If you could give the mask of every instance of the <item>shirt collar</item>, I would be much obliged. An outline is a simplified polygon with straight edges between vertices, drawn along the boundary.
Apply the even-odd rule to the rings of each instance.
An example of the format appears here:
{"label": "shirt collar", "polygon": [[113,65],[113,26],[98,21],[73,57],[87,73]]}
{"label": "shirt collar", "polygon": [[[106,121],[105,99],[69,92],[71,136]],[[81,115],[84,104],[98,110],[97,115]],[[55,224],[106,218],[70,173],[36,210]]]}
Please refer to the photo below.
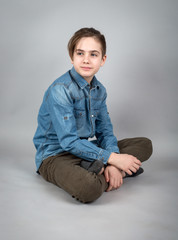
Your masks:
{"label": "shirt collar", "polygon": [[[79,74],[77,73],[74,67],[70,70],[70,74],[71,74],[73,79],[74,79],[81,89],[85,88],[88,84],[89,85],[87,81]],[[95,76],[94,76],[91,82],[92,88],[99,87],[98,81],[97,80]]]}
{"label": "shirt collar", "polygon": [[92,88],[96,88],[96,86],[99,90],[99,83],[96,77],[94,76],[91,82],[91,86]]}

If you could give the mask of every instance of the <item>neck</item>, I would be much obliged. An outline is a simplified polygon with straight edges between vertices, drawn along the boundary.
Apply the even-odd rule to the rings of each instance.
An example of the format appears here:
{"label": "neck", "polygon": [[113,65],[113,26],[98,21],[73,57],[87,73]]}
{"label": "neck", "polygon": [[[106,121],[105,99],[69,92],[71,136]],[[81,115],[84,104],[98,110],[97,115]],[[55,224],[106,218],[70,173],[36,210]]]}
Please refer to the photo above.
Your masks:
{"label": "neck", "polygon": [[89,84],[91,85],[91,80],[92,82],[93,77],[87,78],[84,77],[84,78],[88,83]]}

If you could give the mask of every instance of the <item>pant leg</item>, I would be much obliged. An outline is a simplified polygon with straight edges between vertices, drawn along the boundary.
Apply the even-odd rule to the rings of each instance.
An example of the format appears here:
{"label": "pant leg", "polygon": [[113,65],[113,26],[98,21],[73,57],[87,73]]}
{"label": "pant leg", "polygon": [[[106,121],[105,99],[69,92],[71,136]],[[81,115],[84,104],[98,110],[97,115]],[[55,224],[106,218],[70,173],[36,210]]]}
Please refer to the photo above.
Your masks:
{"label": "pant leg", "polygon": [[153,149],[152,147],[152,143],[150,139],[143,137],[138,137],[134,138],[130,138],[124,139],[120,141],[118,141],[118,146],[120,150],[120,153],[124,153],[132,155],[139,159],[142,163],[143,162],[149,159],[152,154]]}
{"label": "pant leg", "polygon": [[55,156],[50,157],[44,160],[39,170],[39,172],[43,177],[46,180],[58,186],[67,192],[73,197],[80,201],[85,203],[94,201],[101,196],[104,191],[108,188],[108,183],[106,183],[104,175],[99,175],[99,176],[94,173],[89,172],[80,166],[81,159],[69,153],[66,154]]}

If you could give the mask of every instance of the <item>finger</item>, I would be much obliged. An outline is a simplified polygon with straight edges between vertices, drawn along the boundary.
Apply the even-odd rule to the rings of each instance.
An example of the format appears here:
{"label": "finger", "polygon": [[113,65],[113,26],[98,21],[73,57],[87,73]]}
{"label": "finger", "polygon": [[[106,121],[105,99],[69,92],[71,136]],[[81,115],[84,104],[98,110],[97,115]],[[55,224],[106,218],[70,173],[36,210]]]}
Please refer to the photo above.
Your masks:
{"label": "finger", "polygon": [[107,168],[104,173],[106,182],[109,182],[109,174],[107,170]]}
{"label": "finger", "polygon": [[140,165],[136,164],[134,164],[133,166],[137,171],[140,167]]}
{"label": "finger", "polygon": [[113,187],[112,186],[112,190],[115,190],[119,188],[120,187],[120,183],[118,184]]}
{"label": "finger", "polygon": [[109,188],[108,186],[107,192],[111,191],[113,189],[114,183],[114,181],[111,177],[109,184]]}
{"label": "finger", "polygon": [[122,177],[125,177],[126,175],[127,174],[123,171],[121,171]]}
{"label": "finger", "polygon": [[120,179],[119,179],[115,181],[114,188],[117,189],[120,187]]}
{"label": "finger", "polygon": [[114,189],[118,189],[121,185],[121,181],[122,177],[121,178],[117,178],[115,182],[114,183]]}
{"label": "finger", "polygon": [[134,167],[130,167],[130,170],[135,173],[137,172],[137,169]]}
{"label": "finger", "polygon": [[121,186],[123,182],[123,180],[121,178],[120,180],[115,188],[115,189],[119,189]]}
{"label": "finger", "polygon": [[132,172],[129,170],[127,170],[126,173],[129,173],[127,174],[132,175]]}
{"label": "finger", "polygon": [[105,191],[107,192],[111,191],[113,187],[111,186],[113,185],[109,185],[108,189]]}
{"label": "finger", "polygon": [[140,167],[141,165],[141,161],[136,158],[135,161],[135,163],[139,165]]}

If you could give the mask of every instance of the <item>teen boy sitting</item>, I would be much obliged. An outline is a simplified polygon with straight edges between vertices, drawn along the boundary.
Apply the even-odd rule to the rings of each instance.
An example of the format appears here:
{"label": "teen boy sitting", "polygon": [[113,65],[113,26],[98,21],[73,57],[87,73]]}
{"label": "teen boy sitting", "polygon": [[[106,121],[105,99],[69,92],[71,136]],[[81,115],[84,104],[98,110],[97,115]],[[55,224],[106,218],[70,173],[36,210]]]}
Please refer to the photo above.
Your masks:
{"label": "teen boy sitting", "polygon": [[[102,84],[96,79],[95,75],[106,60],[106,44],[105,37],[98,31],[93,28],[82,28],[75,33],[68,43],[68,48],[73,68],[53,82],[47,90],[40,108],[38,118],[38,126],[33,140],[37,150],[36,157],[36,165],[38,173],[45,179],[63,189],[81,202],[92,202],[101,196],[104,191],[110,191],[118,188],[122,185],[124,176],[135,176],[143,172],[140,164],[152,155],[152,144],[150,140],[146,138],[134,138],[118,141],[113,133],[113,129],[106,105],[106,90]],[[96,141],[90,141],[87,139],[96,137]]]}

